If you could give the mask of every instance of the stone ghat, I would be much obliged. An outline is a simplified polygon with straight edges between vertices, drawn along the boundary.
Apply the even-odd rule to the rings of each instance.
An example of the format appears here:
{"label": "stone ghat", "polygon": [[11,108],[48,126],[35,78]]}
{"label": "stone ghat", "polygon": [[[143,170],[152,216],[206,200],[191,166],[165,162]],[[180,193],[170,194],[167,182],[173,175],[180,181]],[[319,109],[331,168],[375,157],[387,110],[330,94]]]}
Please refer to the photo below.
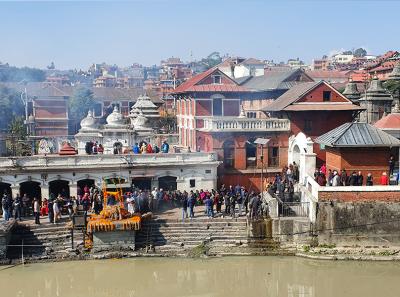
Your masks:
{"label": "stone ghat", "polygon": [[197,256],[201,255],[214,256],[247,255],[262,255],[291,254],[290,250],[280,248],[279,242],[270,239],[254,238],[250,238],[248,234],[247,221],[245,217],[235,219],[227,218],[216,218],[208,220],[204,219],[191,222],[179,222],[176,220],[168,220],[158,219],[150,221],[143,221],[142,228],[137,234],[136,241],[136,250],[139,254],[146,255],[177,256]]}

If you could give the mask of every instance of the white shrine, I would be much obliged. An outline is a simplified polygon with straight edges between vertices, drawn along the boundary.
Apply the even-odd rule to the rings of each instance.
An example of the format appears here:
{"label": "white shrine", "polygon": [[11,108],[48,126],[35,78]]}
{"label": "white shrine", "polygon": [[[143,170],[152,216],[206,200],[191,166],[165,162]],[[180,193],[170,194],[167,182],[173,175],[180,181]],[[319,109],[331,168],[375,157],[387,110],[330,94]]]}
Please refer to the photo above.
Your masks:
{"label": "white shrine", "polygon": [[143,141],[153,144],[155,143],[154,130],[155,122],[159,117],[157,106],[152,102],[148,96],[140,96],[135,104],[132,108],[128,117],[123,116],[116,105],[113,111],[106,119],[106,124],[101,127],[93,116],[93,112],[89,111],[87,116],[81,122],[81,128],[75,136],[78,146],[78,154],[85,154],[85,147],[88,142],[96,143],[103,146],[104,150],[104,154],[113,154],[116,148],[120,153],[129,151],[135,143],[139,143]]}

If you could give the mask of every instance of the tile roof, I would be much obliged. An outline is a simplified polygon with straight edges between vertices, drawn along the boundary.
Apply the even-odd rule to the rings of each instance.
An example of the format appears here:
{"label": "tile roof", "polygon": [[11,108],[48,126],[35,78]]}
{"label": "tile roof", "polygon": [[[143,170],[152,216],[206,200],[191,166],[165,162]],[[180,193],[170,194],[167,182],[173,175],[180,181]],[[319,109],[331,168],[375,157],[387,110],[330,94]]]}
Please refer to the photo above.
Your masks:
{"label": "tile roof", "polygon": [[346,123],[322,135],[315,139],[315,142],[321,144],[332,147],[393,147],[400,146],[400,140],[399,140],[385,132],[367,123],[362,123],[355,122],[351,123]]}
{"label": "tile roof", "polygon": [[392,113],[382,118],[373,125],[376,127],[385,130],[400,130],[400,113]]}
{"label": "tile roof", "polygon": [[300,99],[302,96],[316,87],[322,82],[320,81],[316,82],[312,82],[304,83],[296,85],[291,88],[277,99],[266,107],[264,110],[267,111],[280,111],[285,109],[286,107]]}
{"label": "tile roof", "polygon": [[[208,70],[193,77],[183,83],[176,88],[172,93],[176,94],[188,92],[245,92],[250,91],[244,87],[238,85],[237,83],[222,72],[216,67],[213,67]],[[210,75],[218,71],[222,75],[234,82],[234,84],[198,84]]]}
{"label": "tile roof", "polygon": [[[298,84],[294,86],[265,108],[263,110],[268,112],[273,111],[297,111],[320,110],[363,110],[358,106],[354,105],[350,100],[343,96],[333,87],[329,84],[324,81],[319,81],[315,82],[311,82]],[[341,103],[299,103],[295,103],[321,84],[325,84],[330,87],[341,95],[347,102]]]}
{"label": "tile roof", "polygon": [[324,78],[324,79],[333,78],[342,78],[344,79],[348,77],[347,72],[343,71],[331,70],[309,70],[311,71],[306,71],[306,72],[310,77],[319,79]]}
{"label": "tile roof", "polygon": [[251,65],[262,65],[266,64],[262,61],[254,58],[249,58],[247,59],[240,63],[240,64]]}

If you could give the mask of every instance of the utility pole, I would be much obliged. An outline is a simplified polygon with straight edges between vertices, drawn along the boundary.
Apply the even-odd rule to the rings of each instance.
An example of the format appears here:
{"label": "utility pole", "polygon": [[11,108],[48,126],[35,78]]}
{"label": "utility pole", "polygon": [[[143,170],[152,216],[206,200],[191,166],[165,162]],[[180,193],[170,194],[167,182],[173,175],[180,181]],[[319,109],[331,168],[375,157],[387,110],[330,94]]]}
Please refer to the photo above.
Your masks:
{"label": "utility pole", "polygon": [[260,186],[261,196],[261,200],[263,200],[264,196],[263,194],[264,192],[263,174],[264,172],[264,152],[263,154],[264,145],[267,145],[270,140],[271,139],[263,138],[258,138],[253,142],[256,144],[260,144],[261,148],[261,154],[260,158],[261,162],[261,177]]}

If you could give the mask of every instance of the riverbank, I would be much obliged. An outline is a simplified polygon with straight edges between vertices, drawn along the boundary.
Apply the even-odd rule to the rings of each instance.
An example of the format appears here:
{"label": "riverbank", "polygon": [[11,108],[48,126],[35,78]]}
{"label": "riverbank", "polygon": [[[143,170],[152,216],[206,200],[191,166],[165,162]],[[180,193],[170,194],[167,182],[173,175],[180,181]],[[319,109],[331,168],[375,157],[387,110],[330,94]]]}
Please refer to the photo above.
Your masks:
{"label": "riverbank", "polygon": [[[86,252],[81,252],[78,254],[72,250],[66,251],[66,253],[59,257],[44,256],[32,257],[24,257],[24,264],[33,263],[65,262],[70,261],[83,261],[98,260],[117,259],[140,258],[175,258],[188,259],[193,258],[210,259],[232,257],[257,257],[261,256],[268,257],[294,257],[325,261],[375,261],[379,262],[386,261],[400,261],[400,248],[378,247],[370,247],[366,248],[356,247],[319,247],[309,248],[309,246],[302,246],[297,248],[291,247],[287,247],[280,249],[271,250],[262,255],[253,254],[249,252],[226,252],[219,254],[208,254],[202,247],[195,254],[190,251],[186,253],[176,254],[167,253],[163,254],[150,253],[134,251],[113,251],[96,253]],[[0,262],[0,266],[9,265],[15,265],[22,264],[22,259],[4,259]]]}

